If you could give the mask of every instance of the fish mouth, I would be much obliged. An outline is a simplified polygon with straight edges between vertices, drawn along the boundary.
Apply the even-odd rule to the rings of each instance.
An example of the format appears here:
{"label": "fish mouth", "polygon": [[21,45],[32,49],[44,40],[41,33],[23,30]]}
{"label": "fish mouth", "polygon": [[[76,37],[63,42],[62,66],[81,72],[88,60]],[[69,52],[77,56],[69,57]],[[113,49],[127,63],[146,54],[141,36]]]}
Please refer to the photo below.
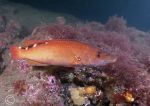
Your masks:
{"label": "fish mouth", "polygon": [[110,64],[115,62],[117,60],[103,60],[102,62],[101,60],[101,65],[105,65]]}
{"label": "fish mouth", "polygon": [[109,60],[113,63],[117,61],[117,58],[115,57],[111,60]]}
{"label": "fish mouth", "polygon": [[112,57],[110,58],[105,60],[105,59],[100,61],[100,64],[103,66],[109,64],[114,63],[118,60],[117,59],[116,57]]}
{"label": "fish mouth", "polygon": [[118,60],[117,59],[116,57],[111,57],[110,59],[106,60],[104,60],[105,62],[110,63],[114,63]]}

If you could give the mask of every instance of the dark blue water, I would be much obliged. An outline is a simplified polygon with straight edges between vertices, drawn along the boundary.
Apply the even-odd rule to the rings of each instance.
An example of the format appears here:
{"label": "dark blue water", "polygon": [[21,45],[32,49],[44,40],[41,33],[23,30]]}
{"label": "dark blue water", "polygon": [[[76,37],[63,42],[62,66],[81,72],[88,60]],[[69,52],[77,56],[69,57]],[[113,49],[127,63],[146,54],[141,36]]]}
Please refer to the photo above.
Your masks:
{"label": "dark blue water", "polygon": [[55,12],[71,14],[82,20],[96,21],[105,22],[107,21],[109,17],[115,15],[122,16],[127,20],[128,24],[128,25],[137,27],[138,29],[147,30],[149,31],[150,29],[150,0],[8,0],[11,1],[19,3],[28,4],[39,9],[43,9],[47,11],[51,11]]}

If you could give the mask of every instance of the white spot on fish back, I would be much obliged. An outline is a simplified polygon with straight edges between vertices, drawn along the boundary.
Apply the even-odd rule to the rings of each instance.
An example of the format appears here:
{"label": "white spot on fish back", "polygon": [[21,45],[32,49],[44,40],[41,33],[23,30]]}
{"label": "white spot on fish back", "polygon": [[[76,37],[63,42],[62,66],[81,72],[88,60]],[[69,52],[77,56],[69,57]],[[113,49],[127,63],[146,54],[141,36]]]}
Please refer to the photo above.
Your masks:
{"label": "white spot on fish back", "polygon": [[77,61],[80,61],[82,59],[79,57],[77,57]]}
{"label": "white spot on fish back", "polygon": [[45,42],[45,44],[48,44],[48,42]]}
{"label": "white spot on fish back", "polygon": [[26,47],[25,50],[28,50],[28,47]]}
{"label": "white spot on fish back", "polygon": [[38,44],[34,44],[33,47],[36,47],[37,45]]}
{"label": "white spot on fish back", "polygon": [[18,49],[19,49],[23,48],[19,46]]}

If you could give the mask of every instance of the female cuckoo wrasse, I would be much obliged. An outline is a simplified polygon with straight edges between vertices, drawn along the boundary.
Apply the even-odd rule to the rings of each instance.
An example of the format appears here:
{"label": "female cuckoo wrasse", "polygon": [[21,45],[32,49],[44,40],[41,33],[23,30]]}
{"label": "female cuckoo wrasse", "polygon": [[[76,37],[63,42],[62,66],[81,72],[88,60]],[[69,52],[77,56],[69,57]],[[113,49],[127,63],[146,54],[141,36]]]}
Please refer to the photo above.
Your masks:
{"label": "female cuckoo wrasse", "polygon": [[114,63],[117,60],[116,57],[109,55],[103,52],[99,49],[91,46],[87,44],[78,41],[70,40],[66,40],[56,39],[54,40],[26,40],[24,43],[23,47],[11,46],[10,49],[11,54],[13,59],[15,60],[24,59],[28,61],[30,65],[35,66],[51,65],[70,66],[77,66],[81,65],[92,66],[102,66],[110,63]]}

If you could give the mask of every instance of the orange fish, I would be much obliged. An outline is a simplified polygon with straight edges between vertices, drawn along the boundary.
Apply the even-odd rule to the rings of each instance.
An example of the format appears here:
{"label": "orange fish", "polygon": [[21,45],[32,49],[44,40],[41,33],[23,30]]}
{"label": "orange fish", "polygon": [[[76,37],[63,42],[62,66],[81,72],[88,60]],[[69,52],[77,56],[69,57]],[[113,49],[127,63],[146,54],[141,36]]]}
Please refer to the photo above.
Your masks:
{"label": "orange fish", "polygon": [[27,60],[30,65],[35,66],[51,65],[70,66],[86,65],[89,66],[102,66],[110,63],[114,63],[116,61],[116,57],[108,55],[109,54],[104,53],[100,50],[89,45],[78,41],[64,39],[64,40],[57,39],[55,40],[26,40],[24,43],[23,47],[19,47],[15,46],[10,47],[10,50],[12,57],[14,60],[19,59],[23,59]]}

